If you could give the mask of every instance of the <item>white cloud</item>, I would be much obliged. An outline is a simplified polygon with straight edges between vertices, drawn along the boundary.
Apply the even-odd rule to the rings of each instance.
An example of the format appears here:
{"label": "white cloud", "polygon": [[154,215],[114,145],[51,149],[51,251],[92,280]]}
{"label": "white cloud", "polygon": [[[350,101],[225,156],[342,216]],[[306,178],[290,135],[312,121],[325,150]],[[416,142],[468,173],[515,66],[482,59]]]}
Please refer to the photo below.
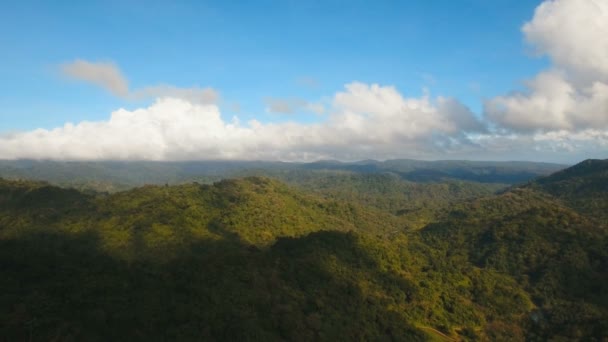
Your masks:
{"label": "white cloud", "polygon": [[128,80],[114,63],[106,62],[93,62],[82,60],[75,61],[61,65],[61,71],[68,77],[90,83],[106,89],[116,96],[132,99],[150,99],[162,97],[170,97],[183,99],[187,101],[204,104],[215,103],[219,100],[219,93],[214,89],[209,87],[203,88],[196,87],[184,88],[177,87],[170,85],[160,85],[147,87],[140,89],[129,89]]}
{"label": "white cloud", "polygon": [[554,0],[544,2],[536,8],[533,19],[524,25],[522,29],[527,41],[533,46],[538,53],[550,56],[556,67],[565,71],[568,77],[577,85],[590,85],[597,81],[608,82],[608,0]]}
{"label": "white cloud", "polygon": [[326,113],[318,123],[261,123],[255,120],[242,124],[236,117],[229,121],[223,119],[217,105],[219,94],[212,88],[180,88],[164,85],[131,90],[126,79],[115,65],[78,60],[61,68],[67,76],[101,86],[121,98],[158,98],[151,106],[132,111],[116,110],[107,121],[71,123],[51,130],[39,129],[33,131],[0,135],[0,158],[103,159],[138,159],[161,160],[218,159],[312,160],[326,158],[349,160],[372,158],[381,159],[402,157],[417,158],[517,159],[564,161],[569,162],[592,156],[605,158],[608,147],[608,0],[547,0],[538,6],[532,19],[521,28],[526,40],[538,54],[548,56],[552,66],[525,81],[525,90],[485,100],[483,122],[461,103],[453,98],[423,96],[418,98],[406,98],[394,87],[354,82],[346,85],[344,90],[335,94],[330,101],[314,103],[298,98],[285,99],[267,98],[265,102],[269,113],[293,113],[299,111]]}
{"label": "white cloud", "polygon": [[412,139],[420,139],[432,133],[440,132],[449,135],[455,135],[463,132],[473,132],[483,130],[483,126],[466,107],[454,99],[438,97],[435,101],[431,101],[427,94],[421,98],[405,98],[393,87],[382,87],[376,84],[370,85],[359,83],[346,84],[346,91],[338,93],[334,98],[334,107],[341,109],[342,113],[340,117],[346,124],[350,123],[354,124],[361,123],[360,129],[367,129],[376,130],[380,133],[384,132]]}
{"label": "white cloud", "polygon": [[546,54],[553,63],[550,69],[542,72],[526,82],[526,91],[498,97],[488,100],[484,106],[485,116],[499,127],[516,132],[542,132],[565,131],[576,132],[591,129],[608,130],[608,0],[555,0],[543,2],[536,10],[533,19],[524,25],[522,30],[527,40],[539,54]]}
{"label": "white cloud", "polygon": [[64,74],[72,78],[90,83],[101,87],[109,91],[116,96],[127,96],[129,91],[128,82],[117,66],[109,62],[91,62],[83,60],[76,60],[76,61],[62,65],[61,69]]}
{"label": "white cloud", "polygon": [[475,132],[484,129],[470,111],[453,99],[405,98],[392,87],[351,83],[341,92],[334,96],[332,112],[324,122],[312,124],[288,123],[261,123],[254,120],[244,125],[236,119],[229,122],[222,119],[218,106],[173,98],[160,98],[151,107],[130,111],[122,109],[115,111],[107,121],[71,123],[51,130],[41,129],[0,137],[0,158],[103,159],[138,159],[161,160],[210,159],[234,159],[311,160],[321,158],[360,159],[372,156],[377,158],[410,157],[428,157],[440,151],[446,153],[472,144],[462,132]]}
{"label": "white cloud", "polygon": [[519,93],[493,98],[485,103],[485,112],[490,119],[504,127],[517,131],[542,131],[565,130],[576,131],[582,129],[597,128],[608,129],[608,84],[596,81],[592,86],[578,89],[564,78],[562,74],[556,71],[548,71],[539,74],[533,79],[527,82],[528,91],[524,93]]}

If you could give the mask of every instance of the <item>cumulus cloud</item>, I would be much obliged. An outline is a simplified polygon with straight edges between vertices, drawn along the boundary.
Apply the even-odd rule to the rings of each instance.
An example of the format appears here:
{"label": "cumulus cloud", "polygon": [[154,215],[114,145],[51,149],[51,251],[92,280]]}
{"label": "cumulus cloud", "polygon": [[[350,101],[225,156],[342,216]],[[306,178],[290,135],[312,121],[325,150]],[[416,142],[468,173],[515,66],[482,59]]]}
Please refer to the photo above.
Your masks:
{"label": "cumulus cloud", "polygon": [[536,8],[533,19],[524,25],[522,30],[527,40],[539,54],[545,54],[551,57],[556,66],[566,72],[571,81],[578,85],[590,85],[597,81],[608,82],[608,0],[553,0],[544,2]]}
{"label": "cumulus cloud", "polygon": [[129,92],[128,82],[120,70],[115,64],[108,62],[91,62],[83,60],[76,60],[76,61],[62,65],[61,68],[62,72],[69,77],[99,86],[117,96],[127,96]]}
{"label": "cumulus cloud", "polygon": [[330,158],[345,160],[368,159],[411,158],[525,159],[569,162],[591,156],[604,157],[608,148],[608,0],[547,0],[538,6],[532,19],[521,27],[525,38],[538,55],[546,55],[552,66],[523,82],[526,89],[485,100],[482,121],[457,99],[446,97],[405,97],[395,87],[353,82],[320,104],[297,98],[266,98],[267,112],[288,114],[304,111],[326,114],[316,123],[263,123],[253,120],[242,124],[236,117],[231,120],[223,118],[217,105],[219,94],[212,88],[184,88],[162,85],[132,90],[118,68],[111,63],[97,63],[80,60],[62,66],[63,72],[70,77],[98,85],[119,97],[136,99],[157,98],[149,107],[131,111],[120,109],[112,113],[106,121],[68,123],[61,127],[0,135],[0,158],[22,158],[84,160],[91,159],[189,160],[210,159],[253,159],[303,161]]}
{"label": "cumulus cloud", "polygon": [[322,158],[357,159],[373,155],[378,158],[409,157],[427,157],[439,151],[446,152],[473,144],[464,133],[482,131],[483,127],[469,110],[455,100],[444,98],[431,99],[427,96],[419,98],[405,98],[394,88],[352,82],[334,96],[331,112],[323,122],[311,124],[293,123],[261,123],[254,120],[242,125],[237,119],[229,121],[223,119],[217,106],[168,97],[159,99],[149,107],[131,111],[121,109],[113,112],[108,120],[65,125],[51,130],[41,129],[0,137],[0,158],[107,159],[184,160],[193,159],[258,159],[281,160],[312,160]]}
{"label": "cumulus cloud", "polygon": [[608,0],[552,0],[544,2],[538,6],[531,21],[525,24],[522,29],[527,41],[539,54],[548,56],[552,63],[551,68],[540,73],[525,83],[525,91],[492,98],[484,104],[485,116],[500,128],[515,132],[545,132],[562,131],[577,132],[592,129],[608,130]]}
{"label": "cumulus cloud", "polygon": [[219,94],[215,89],[207,87],[203,88],[196,87],[182,88],[169,85],[160,85],[147,87],[133,90],[129,88],[128,81],[117,66],[113,63],[109,62],[92,62],[84,60],[78,60],[61,65],[61,71],[68,77],[90,83],[103,88],[115,95],[124,98],[140,100],[163,97],[170,97],[183,99],[192,102],[205,104],[212,103],[216,103],[219,99]]}
{"label": "cumulus cloud", "polygon": [[589,87],[577,88],[571,83],[567,81],[562,73],[553,70],[541,73],[531,80],[526,82],[528,91],[524,93],[517,93],[505,96],[500,96],[487,101],[485,105],[485,110],[489,118],[504,127],[517,131],[533,131],[538,130],[542,131],[565,130],[576,131],[581,129],[598,128],[608,129],[608,83],[596,82]]}

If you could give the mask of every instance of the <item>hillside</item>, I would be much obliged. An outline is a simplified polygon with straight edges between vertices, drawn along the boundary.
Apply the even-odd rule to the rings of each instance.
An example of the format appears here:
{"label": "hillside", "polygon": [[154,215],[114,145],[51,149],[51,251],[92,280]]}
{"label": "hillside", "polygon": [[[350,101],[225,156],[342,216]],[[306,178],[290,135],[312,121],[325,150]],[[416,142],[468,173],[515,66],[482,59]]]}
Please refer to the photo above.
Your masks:
{"label": "hillside", "polygon": [[608,160],[586,160],[578,164],[549,176],[540,178],[530,183],[528,187],[545,192],[561,200],[567,205],[587,215],[596,219],[600,224],[608,224]]}
{"label": "hillside", "polygon": [[295,175],[291,172],[280,176],[282,180],[304,191],[330,199],[345,201],[379,209],[397,216],[400,222],[410,228],[419,228],[441,217],[451,205],[460,201],[491,195],[505,188],[504,184],[483,183],[453,180],[440,182],[420,183],[404,180],[394,173],[360,173],[338,172],[318,172]]}
{"label": "hillside", "polygon": [[190,235],[207,238],[233,237],[244,242],[261,246],[274,242],[278,236],[297,236],[320,230],[371,230],[375,232],[392,231],[398,228],[396,219],[378,210],[344,202],[319,198],[303,193],[271,179],[258,177],[251,177],[238,180],[224,180],[211,185],[193,183],[175,186],[156,186],[150,185],[114,194],[97,196],[84,194],[72,189],[63,189],[39,182],[13,181],[0,181],[0,210],[4,235],[35,227],[40,227],[79,232],[86,230],[101,230],[108,233],[105,244],[118,252],[133,241],[129,235],[135,232],[148,241],[155,241],[167,248],[170,241],[188,239]]}
{"label": "hillside", "polygon": [[608,336],[608,289],[604,285],[608,279],[608,232],[605,228],[599,227],[591,220],[567,207],[549,196],[526,189],[516,189],[499,196],[478,200],[455,207],[447,220],[427,226],[422,232],[424,242],[433,247],[435,255],[450,255],[454,258],[465,260],[476,267],[495,270],[500,273],[510,275],[529,295],[535,306],[527,323],[534,334],[529,335],[544,340],[557,336],[571,340],[590,339],[594,336]]}
{"label": "hillside", "polygon": [[[559,174],[495,195],[463,182],[460,187],[437,184],[432,188],[409,184],[393,174],[332,176],[312,179],[318,187],[305,191],[262,176],[220,181],[213,184],[151,185],[112,194],[84,193],[39,182],[0,180],[0,266],[4,270],[0,283],[0,334],[11,340],[317,340],[481,340],[504,341],[543,340],[600,340],[608,335],[608,232],[591,212],[574,208],[564,199],[574,195],[557,191],[553,195],[539,186],[551,178],[568,185],[577,178],[603,177],[602,171],[583,172],[578,165]],[[411,230],[395,209],[404,205],[427,207],[435,196],[444,211],[428,225]],[[594,196],[605,199],[607,194],[595,191]]]}
{"label": "hillside", "polygon": [[[369,251],[361,245],[378,239],[390,224],[390,217],[345,204],[304,195],[277,182],[262,178],[249,178],[241,180],[227,180],[212,185],[148,186],[112,195],[97,197],[54,187],[43,183],[0,181],[0,259],[5,275],[0,282],[2,336],[22,341],[32,335],[42,339],[77,340],[88,339],[273,340],[302,338],[328,340],[344,337],[375,339],[392,336],[396,339],[424,340],[424,333],[407,323],[402,314],[387,309],[386,287],[404,282],[377,267],[378,256],[366,256]],[[370,291],[361,292],[359,281],[364,281]],[[370,231],[369,239],[355,233]]]}

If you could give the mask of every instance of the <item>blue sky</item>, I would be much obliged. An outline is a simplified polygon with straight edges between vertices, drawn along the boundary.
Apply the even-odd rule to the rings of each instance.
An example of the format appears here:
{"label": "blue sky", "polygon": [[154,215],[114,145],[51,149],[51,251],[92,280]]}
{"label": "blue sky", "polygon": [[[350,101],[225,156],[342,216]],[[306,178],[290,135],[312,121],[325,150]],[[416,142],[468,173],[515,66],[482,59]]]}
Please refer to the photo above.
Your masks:
{"label": "blue sky", "polygon": [[[23,1],[3,4],[0,17],[0,158],[105,159],[164,159],[252,158],[289,160],[390,158],[538,160],[570,162],[589,157],[606,157],[608,146],[608,24],[608,0],[531,0],[337,1]],[[141,132],[139,138],[128,132]]]}
{"label": "blue sky", "polygon": [[[6,4],[0,14],[0,39],[3,49],[0,66],[0,130],[21,130],[41,127],[50,128],[71,121],[102,119],[118,107],[135,107],[141,104],[115,98],[103,90],[66,79],[57,72],[57,65],[77,59],[115,62],[135,88],[162,83],[185,87],[210,86],[220,91],[225,116],[234,108],[228,104],[239,103],[242,118],[255,117],[262,121],[285,119],[264,112],[264,99],[268,97],[298,97],[314,101],[340,90],[344,84],[353,81],[393,85],[406,95],[420,95],[424,86],[434,95],[455,96],[479,114],[481,107],[481,98],[494,96],[516,87],[524,77],[542,68],[546,62],[527,54],[519,28],[530,16],[539,1],[472,0],[460,1],[439,1],[150,1],[23,1]],[[295,120],[314,120],[314,116],[302,115],[289,118]],[[303,80],[314,79],[315,87],[303,85]]]}

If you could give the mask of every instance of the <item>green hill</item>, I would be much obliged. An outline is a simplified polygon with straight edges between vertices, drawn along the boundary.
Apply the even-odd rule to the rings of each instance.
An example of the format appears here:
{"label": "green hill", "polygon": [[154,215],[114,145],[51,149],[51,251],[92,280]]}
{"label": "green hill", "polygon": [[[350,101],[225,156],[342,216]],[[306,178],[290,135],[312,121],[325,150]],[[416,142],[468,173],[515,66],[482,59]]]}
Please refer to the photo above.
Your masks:
{"label": "green hill", "polygon": [[530,315],[527,323],[532,332],[530,336],[544,340],[556,335],[571,340],[590,339],[595,336],[608,336],[608,290],[604,285],[608,279],[608,232],[585,217],[546,195],[525,189],[517,189],[496,197],[477,200],[454,209],[448,219],[440,223],[430,225],[421,232],[426,245],[434,246],[434,252],[460,258],[478,267],[495,270],[500,273],[510,275],[529,295],[535,308]]}
{"label": "green hill", "polygon": [[0,210],[2,214],[3,234],[14,233],[40,227],[78,233],[87,230],[100,230],[107,233],[103,240],[109,249],[119,251],[133,242],[135,233],[152,245],[157,244],[164,249],[193,235],[198,237],[216,239],[231,236],[244,242],[262,246],[274,242],[278,236],[298,236],[321,230],[366,230],[378,233],[398,229],[397,220],[392,216],[375,209],[329,199],[323,199],[298,191],[271,179],[259,177],[251,177],[237,180],[224,180],[211,185],[194,183],[175,186],[147,186],[113,194],[96,196],[84,194],[72,189],[62,189],[43,183],[19,181],[0,181]]}
{"label": "green hill", "polygon": [[[349,204],[311,197],[264,177],[222,181],[213,185],[148,186],[125,192],[97,197],[38,183],[0,181],[0,260],[3,271],[0,299],[1,334],[11,340],[35,338],[43,340],[176,340],[257,340],[310,339],[332,340],[346,338],[423,340],[426,335],[417,329],[400,313],[386,308],[391,299],[384,294],[385,288],[399,279],[378,269],[376,256],[368,256],[361,241],[367,241],[354,230],[379,241],[388,226],[392,232],[391,217]],[[362,293],[360,281],[375,291]]]}
{"label": "green hill", "polygon": [[398,216],[403,224],[411,228],[419,228],[441,216],[444,210],[456,202],[490,195],[505,188],[505,184],[482,183],[452,180],[443,182],[419,183],[404,180],[394,173],[378,173],[317,172],[304,175],[284,175],[281,179],[304,190],[321,196],[325,198],[340,200],[356,203],[369,207],[373,207],[392,214]]}
{"label": "green hill", "polygon": [[586,160],[576,165],[548,176],[540,178],[535,181],[530,183],[529,187],[548,193],[561,200],[567,205],[598,220],[602,224],[608,224],[608,160]]}
{"label": "green hill", "polygon": [[[571,194],[546,192],[539,184],[551,184],[546,179],[496,195],[470,188],[417,187],[390,176],[352,176],[313,182],[320,187],[306,192],[264,177],[225,180],[212,184],[152,185],[112,194],[83,193],[38,182],[0,180],[0,334],[7,340],[315,340],[481,340],[504,341],[539,340],[600,340],[608,335],[608,233],[591,211],[579,211],[566,200]],[[408,205],[426,207],[435,196],[445,212],[421,229],[410,229],[394,209]],[[590,173],[575,170],[557,179],[565,185]],[[603,201],[607,194],[595,192]],[[594,171],[591,178],[604,177]]]}

